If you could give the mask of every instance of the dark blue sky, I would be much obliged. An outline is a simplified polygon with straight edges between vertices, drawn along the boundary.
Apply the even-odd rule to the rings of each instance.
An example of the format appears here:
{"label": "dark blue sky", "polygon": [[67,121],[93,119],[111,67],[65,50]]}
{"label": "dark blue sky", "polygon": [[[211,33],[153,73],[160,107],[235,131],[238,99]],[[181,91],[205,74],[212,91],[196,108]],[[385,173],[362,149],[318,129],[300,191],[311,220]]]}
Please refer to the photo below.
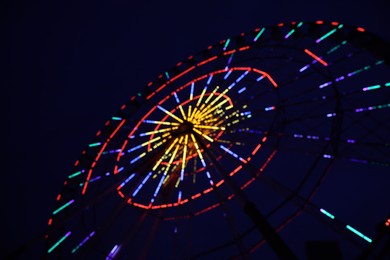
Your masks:
{"label": "dark blue sky", "polygon": [[103,123],[133,94],[162,72],[189,56],[227,37],[251,30],[257,27],[276,24],[280,22],[325,20],[360,26],[390,41],[389,2],[384,0],[358,1],[251,1],[114,1],[11,1],[0,3],[0,30],[1,96],[2,142],[1,156],[2,168],[0,188],[2,210],[0,225],[0,256],[13,250],[23,243],[44,232],[48,218],[55,204],[55,199],[73,163]]}

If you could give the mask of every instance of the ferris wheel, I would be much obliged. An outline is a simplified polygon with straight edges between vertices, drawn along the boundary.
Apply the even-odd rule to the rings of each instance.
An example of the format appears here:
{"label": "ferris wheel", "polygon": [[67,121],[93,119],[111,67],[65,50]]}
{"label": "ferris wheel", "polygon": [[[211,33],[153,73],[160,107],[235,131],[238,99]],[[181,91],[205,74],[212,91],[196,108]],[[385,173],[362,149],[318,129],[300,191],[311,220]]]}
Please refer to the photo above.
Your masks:
{"label": "ferris wheel", "polygon": [[50,258],[115,259],[171,258],[175,259],[240,258],[261,256],[270,252],[281,258],[298,254],[305,240],[336,238],[342,250],[356,256],[376,251],[377,224],[382,223],[385,231],[389,209],[382,201],[390,196],[387,183],[390,161],[390,67],[389,44],[360,27],[354,27],[335,22],[316,21],[281,23],[274,26],[262,27],[221,41],[190,57],[163,73],[134,95],[108,120],[82,152],[66,179],[48,223],[45,254]]}

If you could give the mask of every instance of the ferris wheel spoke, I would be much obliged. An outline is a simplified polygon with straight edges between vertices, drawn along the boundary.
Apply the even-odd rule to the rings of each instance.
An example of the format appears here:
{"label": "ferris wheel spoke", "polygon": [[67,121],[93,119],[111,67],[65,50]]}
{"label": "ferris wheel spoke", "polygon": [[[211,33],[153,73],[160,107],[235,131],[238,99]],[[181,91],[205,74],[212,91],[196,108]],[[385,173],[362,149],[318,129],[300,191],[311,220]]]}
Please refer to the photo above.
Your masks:
{"label": "ferris wheel spoke", "polygon": [[142,133],[139,134],[140,137],[152,135],[164,133],[173,131],[174,130],[178,129],[178,128],[176,125],[175,127],[167,128],[157,129],[159,130],[150,131]]}
{"label": "ferris wheel spoke", "polygon": [[203,156],[197,141],[194,135],[191,132],[190,136],[194,145],[199,158],[201,161],[202,166],[205,167],[206,167],[206,163]]}
{"label": "ferris wheel spoke", "polygon": [[133,147],[127,150],[127,153],[130,153],[141,148],[151,144],[157,141],[160,141],[162,138],[162,136],[158,136],[154,138],[147,141],[143,143]]}
{"label": "ferris wheel spoke", "polygon": [[175,122],[160,121],[154,120],[145,120],[142,122],[151,124],[164,125],[176,126],[180,125],[179,123]]}
{"label": "ferris wheel spoke", "polygon": [[161,106],[157,106],[158,108],[159,109],[174,119],[180,123],[183,123],[183,120],[178,117],[167,110]]}

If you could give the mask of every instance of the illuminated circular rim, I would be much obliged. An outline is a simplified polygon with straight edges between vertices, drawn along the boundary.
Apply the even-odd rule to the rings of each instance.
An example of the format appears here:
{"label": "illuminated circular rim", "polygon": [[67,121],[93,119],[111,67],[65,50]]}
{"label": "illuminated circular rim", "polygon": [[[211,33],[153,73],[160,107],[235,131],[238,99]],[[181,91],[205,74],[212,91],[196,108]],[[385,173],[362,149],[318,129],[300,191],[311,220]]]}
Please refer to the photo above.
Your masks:
{"label": "illuminated circular rim", "polygon": [[[230,88],[212,88],[209,93],[205,87],[199,96],[193,96],[194,82],[199,82],[206,77],[201,76],[177,89],[164,98],[154,106],[140,119],[121,146],[121,150],[118,154],[117,161],[119,163],[125,150],[129,145],[130,139],[135,138],[136,133],[142,123],[146,123],[157,124],[152,132],[142,133],[150,136],[148,141],[144,143],[149,150],[151,142],[157,141],[153,134],[158,134],[161,130],[171,138],[168,131],[175,131],[182,122],[186,120],[190,112],[192,117],[191,120],[196,120],[195,116],[201,116],[198,114],[194,115],[195,109],[200,109],[200,104],[203,97],[204,103],[210,105],[203,108],[212,111],[225,105],[226,109],[233,108],[233,101],[227,96]],[[200,170],[206,173],[209,179],[211,187],[196,192],[187,198],[181,197],[182,191],[179,189],[177,202],[166,204],[154,205],[152,200],[148,205],[135,202],[132,197],[127,198],[127,202],[135,206],[147,209],[158,209],[176,206],[187,203],[191,200],[197,199],[223,184],[224,180],[222,179],[214,183],[210,176],[209,172],[205,170]],[[220,126],[204,125],[200,125],[200,118],[197,122],[192,122],[194,125],[194,132],[209,142],[217,141],[223,134],[226,128],[222,122],[219,122]],[[233,71],[243,72],[241,76],[234,82],[237,84],[248,74],[251,72],[255,73],[257,78],[263,77],[269,80],[273,87],[278,87],[275,82],[267,73],[257,69],[247,68],[232,68],[212,72],[207,75],[209,84],[211,79],[219,74],[229,75]],[[226,152],[233,156],[237,156],[242,163],[247,164],[258,151],[267,138],[264,136],[252,149],[248,157],[244,158],[240,157],[228,149],[230,147],[220,146]],[[192,141],[196,151],[192,152],[191,158],[195,156],[200,159],[204,167],[206,167],[206,163],[203,158],[201,149],[195,140],[195,136],[192,134],[182,139],[177,138],[179,143]],[[176,158],[177,151],[182,149],[186,151],[187,144],[182,147],[174,144],[176,148],[172,160],[181,162],[181,173],[179,181],[183,181],[185,175],[184,170],[187,164],[182,164],[183,158]],[[166,115],[159,121],[147,120],[156,110],[162,110]],[[171,98],[175,98],[177,102],[177,106],[172,110],[169,111],[164,108],[164,103]],[[190,95],[187,100],[181,102],[178,98],[178,93],[188,88],[191,88]],[[118,186],[118,192],[121,197],[125,199],[125,195],[121,192],[121,188],[135,175],[131,175],[125,182]],[[159,189],[166,178],[161,177],[159,184],[152,199],[154,200],[157,195]],[[230,177],[234,175],[242,169],[242,165],[239,165],[229,173]],[[169,128],[158,130],[162,124],[177,124]],[[251,183],[254,179],[250,179],[240,187],[244,188]],[[130,162],[134,162],[147,154],[144,152]],[[168,176],[167,172],[172,164],[165,162],[168,166],[163,176]],[[211,130],[211,136],[204,134],[204,129]],[[121,168],[116,165],[113,173],[118,173]],[[142,144],[129,150],[130,151],[141,148]],[[148,180],[151,176],[151,171],[144,180]],[[211,112],[202,111],[206,115],[212,115]],[[142,181],[140,188],[147,183],[146,182]],[[173,122],[167,122],[168,118],[173,119]],[[174,147],[169,145],[168,152]],[[183,156],[190,159],[183,151]],[[187,104],[191,102],[195,104],[192,106]],[[217,133],[214,133],[213,129],[217,128]],[[163,162],[157,161],[158,164],[163,164]],[[155,172],[157,165],[153,169]]]}

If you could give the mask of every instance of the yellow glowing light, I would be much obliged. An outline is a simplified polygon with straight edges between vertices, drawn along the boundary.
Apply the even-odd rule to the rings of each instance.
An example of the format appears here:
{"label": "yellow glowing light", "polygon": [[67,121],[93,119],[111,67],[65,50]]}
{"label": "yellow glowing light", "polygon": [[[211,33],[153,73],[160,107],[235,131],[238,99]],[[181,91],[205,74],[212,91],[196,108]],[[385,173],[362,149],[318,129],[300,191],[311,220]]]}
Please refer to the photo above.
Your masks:
{"label": "yellow glowing light", "polygon": [[202,133],[202,132],[195,128],[193,128],[194,132],[195,132],[202,136],[206,139],[211,142],[214,142],[214,140],[208,136]]}
{"label": "yellow glowing light", "polygon": [[146,123],[154,124],[169,125],[179,125],[179,123],[173,122],[162,121],[148,120],[143,121]]}
{"label": "yellow glowing light", "polygon": [[168,172],[174,159],[176,156],[178,150],[180,146],[179,144],[177,145],[176,146],[176,147],[170,159],[166,168],[164,172],[164,175],[167,175]]}
{"label": "yellow glowing light", "polygon": [[178,128],[179,127],[171,127],[173,128],[169,128],[161,129],[157,130],[148,132],[142,134],[142,136],[150,135],[154,134],[161,133],[174,130]]}
{"label": "yellow glowing light", "polygon": [[176,138],[165,152],[163,156],[160,157],[162,158],[160,158],[152,169],[154,171],[156,170],[159,165],[160,165],[162,161],[166,156],[167,155],[168,155],[170,151],[179,139],[177,138]]}
{"label": "yellow glowing light", "polygon": [[202,161],[204,161],[203,156],[201,153],[201,152],[197,143],[194,135],[192,134],[191,133],[191,138],[193,142],[199,157]]}
{"label": "yellow glowing light", "polygon": [[192,107],[193,106],[189,105],[188,112],[188,116],[189,120],[191,116],[191,111]]}
{"label": "yellow glowing light", "polygon": [[194,127],[204,129],[220,130],[225,130],[225,127],[212,126],[206,125],[194,125]]}
{"label": "yellow glowing light", "polygon": [[160,106],[157,106],[160,110],[164,112],[168,115],[177,120],[178,122],[183,123],[183,120],[178,117],[167,110]]}
{"label": "yellow glowing light", "polygon": [[205,103],[206,105],[214,95],[219,88],[219,86],[216,86],[216,87],[206,100]]}
{"label": "yellow glowing light", "polygon": [[201,94],[199,99],[198,100],[197,104],[195,105],[198,107],[202,100],[205,93],[207,89],[208,88],[204,88]]}

